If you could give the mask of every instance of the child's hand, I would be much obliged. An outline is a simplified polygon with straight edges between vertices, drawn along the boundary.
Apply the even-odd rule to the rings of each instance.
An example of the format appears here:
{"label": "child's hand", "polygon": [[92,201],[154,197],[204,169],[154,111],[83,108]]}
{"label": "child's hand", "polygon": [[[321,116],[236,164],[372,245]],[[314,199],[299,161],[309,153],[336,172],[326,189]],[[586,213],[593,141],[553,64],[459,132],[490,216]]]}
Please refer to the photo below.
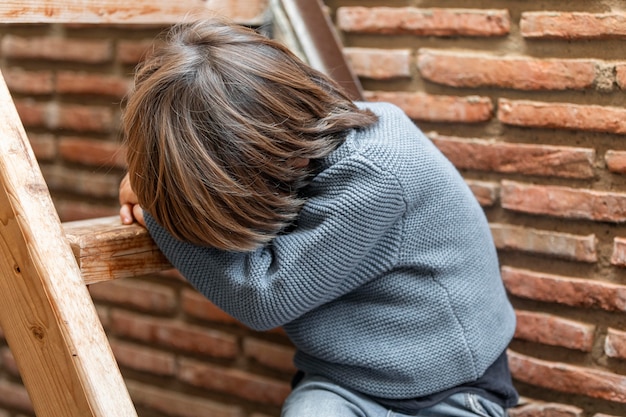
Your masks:
{"label": "child's hand", "polygon": [[132,224],[135,220],[141,225],[145,227],[145,222],[143,216],[143,211],[141,207],[138,203],[137,197],[135,193],[132,189],[129,181],[128,174],[126,174],[120,183],[119,192],[119,201],[121,206],[120,211],[120,217],[123,224]]}

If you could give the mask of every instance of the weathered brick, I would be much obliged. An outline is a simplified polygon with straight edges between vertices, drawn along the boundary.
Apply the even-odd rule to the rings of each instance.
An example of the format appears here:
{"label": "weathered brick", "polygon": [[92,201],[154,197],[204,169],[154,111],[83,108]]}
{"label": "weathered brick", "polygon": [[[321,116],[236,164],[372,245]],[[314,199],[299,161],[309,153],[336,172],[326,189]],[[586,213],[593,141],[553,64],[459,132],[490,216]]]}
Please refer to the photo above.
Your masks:
{"label": "weathered brick", "polygon": [[286,346],[268,342],[253,338],[245,338],[243,344],[243,349],[245,356],[254,360],[260,364],[281,371],[295,373],[296,369],[293,363],[293,357],[295,350],[292,346]]}
{"label": "weathered brick", "polygon": [[592,178],[594,174],[595,149],[589,148],[579,148],[571,147],[497,142],[492,140],[468,139],[438,135],[430,135],[434,143],[457,168],[505,173],[515,173],[527,175],[550,176],[569,178]]}
{"label": "weathered brick", "polygon": [[503,266],[502,271],[502,277],[508,291],[513,295],[523,298],[546,302],[556,303],[575,307],[596,308],[608,311],[626,312],[626,286],[580,278],[575,278]]}
{"label": "weathered brick", "polygon": [[112,109],[101,106],[88,106],[65,104],[60,105],[55,102],[39,102],[29,99],[15,100],[15,105],[21,120],[25,127],[45,127],[51,129],[64,129],[73,130],[81,132],[110,132],[115,126]]}
{"label": "weathered brick", "polygon": [[150,343],[154,343],[160,346],[213,357],[232,359],[236,358],[239,353],[236,336],[222,332],[182,323],[177,321],[138,315],[117,310],[111,311],[110,326],[115,334]]}
{"label": "weathered brick", "polygon": [[22,123],[26,127],[42,127],[46,125],[46,121],[47,115],[51,112],[47,109],[52,106],[51,104],[38,102],[31,99],[15,99],[14,104]]}
{"label": "weathered brick", "polygon": [[607,356],[613,358],[626,359],[626,332],[616,329],[612,328],[608,328],[606,337],[605,341],[604,350]]}
{"label": "weathered brick", "polygon": [[528,127],[568,129],[575,130],[604,132],[618,134],[626,134],[626,108],[595,105],[585,105],[566,103],[553,103],[524,100],[512,100],[499,98],[497,117],[502,123],[511,125]]}
{"label": "weathered brick", "polygon": [[616,237],[615,236],[613,244],[613,249],[611,259],[611,264],[622,267],[626,267],[626,238]]}
{"label": "weathered brick", "polygon": [[588,352],[592,350],[594,339],[595,326],[590,324],[580,322],[566,319],[550,314],[545,313],[516,310],[517,324],[515,338],[548,345],[556,346]]}
{"label": "weathered brick", "polygon": [[493,115],[493,103],[488,97],[470,96],[452,96],[434,95],[418,92],[400,92],[366,91],[364,95],[368,101],[381,101],[393,103],[402,108],[409,117],[415,120],[438,122],[480,123],[490,120]]}
{"label": "weathered brick", "polygon": [[48,186],[51,190],[64,191],[69,191],[88,196],[117,198],[119,190],[119,177],[99,172],[80,171],[63,166],[57,165],[41,166],[42,172]]}
{"label": "weathered brick", "polygon": [[8,347],[5,347],[0,350],[0,356],[1,360],[2,368],[11,375],[15,377],[19,377],[19,370],[17,364],[13,355],[11,351]]}
{"label": "weathered brick", "polygon": [[499,196],[499,183],[495,182],[484,181],[474,180],[466,180],[466,182],[479,203],[483,207],[490,207],[496,204],[498,200]]}
{"label": "weathered brick", "polygon": [[129,279],[127,280],[121,280],[105,282],[89,286],[90,293],[93,298],[98,301],[112,303],[120,306],[124,306],[143,311],[162,314],[172,313],[176,311],[177,302],[175,289],[162,285]]}
{"label": "weathered brick", "polygon": [[28,138],[32,149],[38,161],[48,161],[54,159],[57,155],[57,151],[56,142],[54,136],[51,134],[41,133],[43,134],[33,133],[28,133]]}
{"label": "weathered brick", "polygon": [[201,294],[194,290],[188,289],[184,289],[181,294],[181,305],[184,312],[193,317],[217,323],[234,324],[242,327],[246,327],[237,320],[220,309]]}
{"label": "weathered brick", "polygon": [[289,382],[272,379],[233,368],[225,368],[188,359],[182,358],[180,362],[179,379],[187,384],[231,395],[248,400],[264,404],[281,405],[291,390]]}
{"label": "weathered brick", "polygon": [[437,8],[422,9],[410,7],[340,7],[337,11],[337,23],[340,29],[346,32],[386,34],[407,34],[421,36],[474,36],[481,37],[504,36],[510,32],[510,17],[507,10],[469,9]]}
{"label": "weathered brick", "polygon": [[502,184],[501,193],[501,205],[506,209],[526,213],[573,219],[579,219],[617,223],[626,222],[626,193],[617,193],[557,186],[534,185],[504,180]]}
{"label": "weathered brick", "polygon": [[343,51],[352,68],[357,75],[361,77],[382,80],[403,77],[410,77],[411,73],[410,65],[411,55],[411,51],[407,49],[393,49],[395,50],[384,49],[345,47]]}
{"label": "weathered brick", "polygon": [[119,214],[119,206],[118,204],[107,206],[101,203],[71,200],[59,197],[53,197],[54,204],[57,211],[62,222],[66,222],[78,220],[90,219],[100,217],[105,217],[117,215]]}
{"label": "weathered brick", "polygon": [[19,68],[10,67],[2,72],[3,75],[9,89],[13,93],[18,93],[36,95],[44,95],[53,93],[54,89],[54,80],[52,71],[48,70],[36,71],[30,71]]}
{"label": "weathered brick", "polygon": [[533,403],[522,404],[518,407],[515,407],[508,410],[509,417],[583,417],[583,409],[569,405],[556,403],[532,402]]}
{"label": "weathered brick", "polygon": [[34,412],[32,404],[25,388],[21,385],[2,380],[0,380],[0,405],[14,408],[25,412],[32,413]]}
{"label": "weathered brick", "polygon": [[126,167],[125,155],[122,145],[116,143],[72,136],[64,136],[59,139],[58,148],[59,155],[65,160],[86,165],[91,165],[101,167],[115,167],[122,168]]}
{"label": "weathered brick", "polygon": [[567,12],[523,12],[520,22],[521,35],[526,38],[542,38],[575,39],[622,38],[626,37],[626,13],[603,13]]}
{"label": "weathered brick", "polygon": [[451,52],[442,50],[421,48],[418,55],[418,67],[422,77],[432,82],[455,87],[488,87],[509,88],[519,90],[578,90],[592,87],[596,78],[596,61],[587,59],[535,59],[523,56],[499,56],[492,53],[480,53],[460,51]]}
{"label": "weathered brick", "polygon": [[72,130],[80,132],[109,132],[113,130],[115,126],[112,108],[100,106],[84,106],[80,105],[60,104],[53,116],[51,124],[49,127],[63,129]]}
{"label": "weathered brick", "polygon": [[538,359],[515,352],[509,350],[509,362],[512,374],[515,379],[528,384],[561,392],[579,395],[621,403],[626,403],[626,376],[615,374],[611,372],[556,362],[552,362]]}
{"label": "weathered brick", "polygon": [[626,63],[624,64],[620,64],[616,65],[615,70],[616,73],[615,76],[617,84],[621,89],[626,89]]}
{"label": "weathered brick", "polygon": [[518,226],[501,223],[492,223],[490,226],[496,247],[501,250],[513,250],[576,261],[592,263],[597,262],[598,257],[596,248],[597,240],[594,234],[584,236]]}
{"label": "weathered brick", "polygon": [[3,55],[8,58],[79,62],[93,64],[103,63],[111,60],[112,56],[112,46],[110,40],[99,40],[69,39],[58,37],[37,37],[27,38],[9,34],[4,36],[1,43]]}
{"label": "weathered brick", "polygon": [[200,416],[223,417],[243,417],[244,415],[240,407],[224,405],[216,402],[170,390],[162,389],[133,381],[126,381],[129,393],[135,405],[145,407],[171,417],[196,417]]}
{"label": "weathered brick", "polygon": [[90,73],[67,71],[59,71],[56,77],[55,88],[58,93],[67,94],[89,94],[122,98],[129,90],[131,83],[129,79],[113,75],[105,75],[97,73]]}
{"label": "weathered brick", "polygon": [[110,346],[119,365],[138,371],[163,376],[174,376],[177,370],[176,363],[176,359],[174,354],[155,350],[140,346],[118,341],[111,341]]}
{"label": "weathered brick", "polygon": [[607,167],[610,172],[621,174],[626,174],[626,151],[608,150],[605,154],[605,160]]}

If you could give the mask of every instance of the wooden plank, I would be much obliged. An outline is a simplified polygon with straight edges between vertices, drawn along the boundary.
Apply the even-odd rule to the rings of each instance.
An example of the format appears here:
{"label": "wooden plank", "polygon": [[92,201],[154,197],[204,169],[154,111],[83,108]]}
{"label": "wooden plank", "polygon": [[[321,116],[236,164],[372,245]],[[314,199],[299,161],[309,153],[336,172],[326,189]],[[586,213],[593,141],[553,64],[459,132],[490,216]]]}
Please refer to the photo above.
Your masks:
{"label": "wooden plank", "polygon": [[254,24],[262,24],[265,20],[266,3],[253,0],[3,0],[0,4],[0,23],[70,23],[93,24],[142,24],[159,25],[176,23],[197,12],[212,12],[229,17],[241,23]]}
{"label": "wooden plank", "polygon": [[75,257],[79,265],[84,282],[88,284],[114,279],[136,276],[161,271],[172,268],[170,264],[153,241],[146,229],[137,224],[129,225],[122,225],[119,216],[109,217],[64,223],[63,227]]}
{"label": "wooden plank", "polygon": [[0,323],[38,417],[132,417],[136,414],[93,304],[63,231],[45,183],[3,78],[0,73]]}
{"label": "wooden plank", "polygon": [[272,13],[275,27],[289,48],[316,69],[324,73],[341,85],[353,100],[363,100],[362,88],[358,78],[351,68],[343,53],[341,43],[321,0],[272,0],[270,9]]}

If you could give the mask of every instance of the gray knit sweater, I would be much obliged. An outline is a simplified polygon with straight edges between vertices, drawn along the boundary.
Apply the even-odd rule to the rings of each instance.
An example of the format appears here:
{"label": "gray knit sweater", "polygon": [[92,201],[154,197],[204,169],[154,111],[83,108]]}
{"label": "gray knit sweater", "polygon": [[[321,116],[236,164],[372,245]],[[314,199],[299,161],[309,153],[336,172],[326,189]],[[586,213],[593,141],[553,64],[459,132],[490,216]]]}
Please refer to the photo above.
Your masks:
{"label": "gray knit sweater", "polygon": [[148,230],[170,261],[199,291],[225,311],[252,328],[261,330],[282,326],[298,350],[294,362],[303,372],[319,374],[357,391],[382,398],[412,398],[431,394],[478,378],[506,348],[514,332],[515,316],[502,284],[495,248],[483,211],[457,171],[401,111],[391,104],[359,103],[379,114],[380,122],[365,130],[351,132],[344,143],[322,162],[322,169],[305,191],[308,200],[300,213],[296,229],[274,239],[272,243],[251,253],[230,253],[176,241],[146,213]]}

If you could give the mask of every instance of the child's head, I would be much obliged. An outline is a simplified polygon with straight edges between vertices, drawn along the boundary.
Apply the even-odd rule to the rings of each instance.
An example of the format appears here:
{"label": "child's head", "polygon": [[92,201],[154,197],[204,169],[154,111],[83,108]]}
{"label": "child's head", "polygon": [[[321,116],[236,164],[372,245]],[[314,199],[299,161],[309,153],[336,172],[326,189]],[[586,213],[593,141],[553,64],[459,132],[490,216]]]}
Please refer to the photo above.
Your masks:
{"label": "child's head", "polygon": [[325,157],[342,142],[348,130],[368,126],[377,120],[372,113],[359,110],[333,81],[302,62],[280,44],[248,28],[220,20],[209,19],[173,27],[166,39],[137,70],[134,89],[129,96],[123,116],[130,182],[142,207],[178,239],[228,250],[250,250],[269,241],[295,219],[303,202],[297,192],[311,174],[311,167],[300,162]]}

